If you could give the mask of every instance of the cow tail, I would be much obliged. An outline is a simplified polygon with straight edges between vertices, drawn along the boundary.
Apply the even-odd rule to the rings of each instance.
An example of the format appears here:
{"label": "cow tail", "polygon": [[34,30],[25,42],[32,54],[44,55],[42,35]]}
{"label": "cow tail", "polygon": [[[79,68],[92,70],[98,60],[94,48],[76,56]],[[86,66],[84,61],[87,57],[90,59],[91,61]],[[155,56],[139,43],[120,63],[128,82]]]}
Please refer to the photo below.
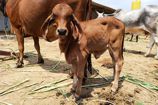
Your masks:
{"label": "cow tail", "polygon": [[87,7],[86,11],[87,15],[86,16],[86,20],[92,19],[92,0],[87,0]]}

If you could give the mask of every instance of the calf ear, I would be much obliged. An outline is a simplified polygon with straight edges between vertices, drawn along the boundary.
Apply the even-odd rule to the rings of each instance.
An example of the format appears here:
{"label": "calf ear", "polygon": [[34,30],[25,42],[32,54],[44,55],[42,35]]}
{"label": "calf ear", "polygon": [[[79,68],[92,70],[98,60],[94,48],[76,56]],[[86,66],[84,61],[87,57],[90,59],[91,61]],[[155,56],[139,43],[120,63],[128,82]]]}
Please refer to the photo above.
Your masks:
{"label": "calf ear", "polygon": [[74,27],[73,28],[73,32],[72,34],[75,40],[76,38],[77,40],[78,36],[79,38],[82,33],[82,29],[79,22],[75,16],[73,14],[72,17],[72,22]]}
{"label": "calf ear", "polygon": [[42,31],[45,31],[49,25],[52,25],[50,24],[54,23],[55,19],[53,15],[54,14],[52,14],[48,16],[44,22],[41,28]]}

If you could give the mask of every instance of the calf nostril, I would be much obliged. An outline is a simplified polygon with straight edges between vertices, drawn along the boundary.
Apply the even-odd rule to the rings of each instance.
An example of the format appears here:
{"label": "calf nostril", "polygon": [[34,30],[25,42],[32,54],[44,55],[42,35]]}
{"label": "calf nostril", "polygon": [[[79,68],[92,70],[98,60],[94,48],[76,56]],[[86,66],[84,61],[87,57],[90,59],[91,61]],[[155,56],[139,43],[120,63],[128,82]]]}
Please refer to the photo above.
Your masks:
{"label": "calf nostril", "polygon": [[58,29],[59,36],[60,35],[65,35],[67,31],[66,29]]}

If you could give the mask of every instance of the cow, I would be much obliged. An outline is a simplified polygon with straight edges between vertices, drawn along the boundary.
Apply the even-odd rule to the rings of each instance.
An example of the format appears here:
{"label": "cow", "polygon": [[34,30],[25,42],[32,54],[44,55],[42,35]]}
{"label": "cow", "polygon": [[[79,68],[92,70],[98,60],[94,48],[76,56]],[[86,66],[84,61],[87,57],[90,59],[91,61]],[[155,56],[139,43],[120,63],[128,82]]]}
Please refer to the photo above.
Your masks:
{"label": "cow", "polygon": [[[73,9],[74,9],[75,13],[75,14],[80,21],[81,21],[92,18],[91,17],[91,5],[92,1],[90,0],[8,0],[7,4],[6,5],[6,11],[11,23],[11,25],[13,29],[16,34],[16,36],[18,43],[19,53],[19,57],[16,66],[18,68],[23,67],[24,63],[23,64],[24,48],[24,36],[31,36],[33,37],[35,49],[37,50],[38,56],[38,63],[44,63],[44,61],[40,51],[39,38],[40,37],[42,37],[43,32],[41,31],[41,27],[46,18],[50,15],[52,9],[56,4],[64,2],[70,4]],[[53,26],[48,28],[52,29],[50,33],[50,30],[49,33],[51,37],[48,35],[46,40],[50,42],[55,40],[58,39],[55,32],[55,27]],[[91,64],[90,59],[88,67],[91,69]]]}
{"label": "cow", "polygon": [[48,34],[49,28],[47,28],[48,24],[56,27],[56,34],[59,38],[59,47],[61,51],[65,54],[65,58],[68,64],[72,64],[73,81],[73,85],[71,89],[71,91],[77,101],[81,98],[81,90],[82,82],[84,75],[84,69],[86,64],[86,60],[88,56],[88,54],[93,54],[95,58],[98,58],[108,49],[113,61],[114,67],[114,79],[113,83],[112,88],[111,87],[112,92],[116,92],[118,88],[118,82],[121,70],[122,70],[123,62],[123,47],[124,39],[125,27],[123,23],[117,19],[113,17],[109,17],[101,18],[96,19],[82,22],[79,22],[77,18],[75,16],[71,7],[64,3],[60,3],[62,4],[57,4],[53,9],[51,15],[47,18],[42,26],[42,29],[44,32],[45,39],[46,38]]}
{"label": "cow", "polygon": [[150,34],[151,32],[150,40],[147,47],[148,49],[146,53],[145,54],[146,57],[149,56],[151,51],[154,44],[156,43],[157,49],[156,56],[155,54],[155,59],[158,59],[158,6],[156,5],[148,5],[143,8],[139,10],[135,10],[127,12],[124,11],[120,9],[116,10],[112,15],[113,15],[117,18],[124,22],[127,28],[128,27],[145,27],[145,31],[146,29]]}
{"label": "cow", "polygon": [[131,37],[129,41],[132,41],[134,36],[136,37],[136,42],[138,42],[139,36],[144,35],[142,36],[146,36],[146,39],[149,35],[150,37],[150,33],[142,28],[138,27],[128,28],[128,26],[125,30],[126,35],[127,34],[130,34],[131,36]]}

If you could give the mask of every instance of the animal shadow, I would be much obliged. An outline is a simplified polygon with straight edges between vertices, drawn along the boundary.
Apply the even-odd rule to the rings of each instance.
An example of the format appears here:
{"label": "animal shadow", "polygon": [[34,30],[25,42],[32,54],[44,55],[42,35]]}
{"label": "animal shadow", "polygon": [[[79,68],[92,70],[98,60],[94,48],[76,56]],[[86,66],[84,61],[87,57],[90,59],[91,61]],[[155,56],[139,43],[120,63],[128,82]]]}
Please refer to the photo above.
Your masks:
{"label": "animal shadow", "polygon": [[[47,58],[44,58],[44,64],[39,64],[39,66],[43,68],[43,69],[53,73],[64,73],[68,74],[70,69],[71,69],[71,65],[68,65],[65,61],[55,60]],[[23,66],[25,67],[26,66],[30,66],[36,64],[37,64],[37,54],[35,54],[32,52],[27,52],[29,53],[25,53],[25,57],[26,56],[28,57],[24,59],[30,63],[27,64]]]}
{"label": "animal shadow", "polygon": [[[145,52],[139,51],[134,50],[124,49],[124,52],[135,54],[139,55],[143,55],[144,57]],[[154,57],[154,54],[151,54],[147,57]]]}

